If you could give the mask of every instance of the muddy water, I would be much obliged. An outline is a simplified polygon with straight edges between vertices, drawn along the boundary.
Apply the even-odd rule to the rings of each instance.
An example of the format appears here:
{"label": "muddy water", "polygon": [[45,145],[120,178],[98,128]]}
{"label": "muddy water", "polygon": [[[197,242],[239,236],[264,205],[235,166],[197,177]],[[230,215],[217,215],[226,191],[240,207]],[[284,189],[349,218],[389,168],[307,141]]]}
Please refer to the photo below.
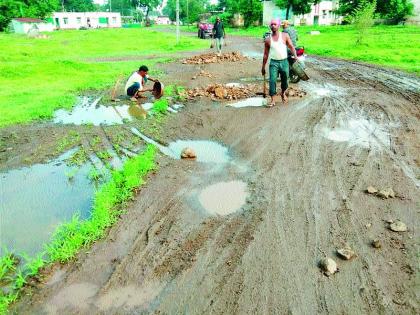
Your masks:
{"label": "muddy water", "polygon": [[46,164],[37,164],[30,167],[8,171],[0,174],[0,196],[1,204],[0,237],[2,246],[17,252],[25,252],[30,255],[34,255],[43,249],[42,245],[50,240],[52,233],[59,224],[70,220],[74,213],[78,211],[82,218],[87,218],[92,205],[94,188],[87,177],[92,166],[86,165],[76,170],[67,166],[63,161],[69,155],[64,155]]}
{"label": "muddy water", "polygon": [[106,125],[123,124],[126,119],[130,121],[136,118],[145,118],[147,115],[147,111],[154,105],[150,103],[147,103],[140,106],[136,104],[128,105],[109,106],[99,105],[100,98],[98,98],[93,101],[88,97],[82,97],[78,105],[75,106],[71,112],[61,109],[56,111],[54,117],[54,122],[57,123],[81,125],[84,124],[92,124],[96,126],[103,124]]}
{"label": "muddy water", "polygon": [[238,102],[237,102],[227,105],[235,108],[254,107],[258,107],[265,106],[267,105],[267,99],[266,99],[262,97],[252,97],[254,98],[250,98],[242,100]]}
{"label": "muddy water", "polygon": [[191,148],[195,152],[197,156],[196,160],[199,162],[208,163],[228,163],[231,159],[228,148],[219,143],[213,141],[203,140],[179,140],[172,142],[167,146],[163,146],[152,139],[146,136],[139,131],[135,128],[131,128],[133,133],[141,138],[145,141],[154,145],[164,154],[172,158],[177,159],[181,159],[181,153],[184,148]]}
{"label": "muddy water", "polygon": [[248,195],[247,190],[247,184],[241,181],[231,181],[229,182],[221,182],[207,187],[199,194],[198,198],[200,203],[205,210],[213,214],[222,215],[227,215],[237,211],[246,203],[246,199]]}

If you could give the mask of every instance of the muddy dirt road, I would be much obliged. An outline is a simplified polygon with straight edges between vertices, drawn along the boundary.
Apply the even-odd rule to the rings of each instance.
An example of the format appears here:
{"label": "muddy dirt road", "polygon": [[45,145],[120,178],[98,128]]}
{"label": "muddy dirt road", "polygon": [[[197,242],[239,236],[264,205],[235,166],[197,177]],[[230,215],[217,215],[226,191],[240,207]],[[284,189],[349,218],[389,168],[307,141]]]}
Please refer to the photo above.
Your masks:
{"label": "muddy dirt road", "polygon": [[[420,80],[402,73],[344,61],[310,57],[307,64],[311,81],[298,83],[308,94],[302,99],[291,98],[288,106],[235,108],[204,98],[188,102],[183,113],[171,116],[165,125],[163,140],[167,142],[178,139],[200,139],[217,141],[229,148],[229,159],[216,163],[175,160],[163,155],[159,157],[159,170],[150,177],[127,211],[104,239],[66,266],[57,265],[45,274],[43,282],[33,287],[12,310],[19,314],[324,314],[415,314],[418,308],[418,239],[420,189]],[[168,78],[191,88],[212,83],[241,82],[241,79],[259,77],[260,60],[190,66],[179,62],[161,65]],[[212,215],[202,206],[201,194],[209,185],[240,180],[247,185],[247,201],[238,211],[225,215]],[[251,39],[234,39],[241,52],[260,53],[261,42]],[[319,263],[326,255],[337,262],[340,271],[328,277],[319,269]],[[380,190],[392,188],[395,198],[384,198],[364,192],[370,185]],[[335,251],[348,245],[357,255],[350,260],[339,259]],[[408,232],[394,232],[389,229],[389,220],[400,220],[407,225]],[[216,78],[202,77],[189,80],[201,70],[214,74]],[[379,240],[380,249],[371,246],[372,240]],[[212,198],[224,202],[220,193]],[[235,49],[230,41],[229,49]]]}

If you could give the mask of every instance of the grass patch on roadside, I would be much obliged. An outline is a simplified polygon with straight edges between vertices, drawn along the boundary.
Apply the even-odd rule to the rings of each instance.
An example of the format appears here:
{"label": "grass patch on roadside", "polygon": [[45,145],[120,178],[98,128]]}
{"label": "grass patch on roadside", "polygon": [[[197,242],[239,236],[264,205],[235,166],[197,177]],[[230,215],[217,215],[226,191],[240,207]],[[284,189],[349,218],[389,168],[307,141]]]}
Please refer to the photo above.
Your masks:
{"label": "grass patch on roadside", "polygon": [[[305,51],[309,54],[330,57],[335,57],[364,62],[399,69],[420,75],[420,47],[419,43],[420,33],[420,27],[408,25],[406,26],[385,26],[383,25],[375,26],[369,29],[365,38],[364,44],[356,45],[357,31],[352,25],[347,26],[306,26],[296,27],[299,37],[298,45],[305,46]],[[264,33],[269,30],[268,27],[253,27],[246,29],[236,29],[230,28],[226,30],[228,36],[232,35],[249,36],[256,37],[261,39],[261,50],[263,50],[262,38]],[[307,33],[312,30],[316,30],[320,31],[321,35],[311,35]]]}
{"label": "grass patch on roadside", "polygon": [[75,102],[76,95],[87,90],[99,90],[111,87],[120,75],[127,76],[139,66],[144,63],[150,67],[153,75],[153,65],[157,60],[145,60],[141,58],[147,55],[154,54],[158,59],[160,55],[181,51],[207,48],[207,43],[198,39],[187,37],[181,37],[181,42],[177,46],[175,34],[167,34],[151,29],[100,29],[85,31],[59,31],[48,34],[48,39],[29,38],[22,35],[0,33],[0,87],[0,127],[18,123],[28,122],[36,119],[51,118],[55,108],[70,108]]}
{"label": "grass patch on roadside", "polygon": [[116,222],[125,209],[125,204],[134,197],[134,191],[144,184],[146,175],[151,171],[156,169],[155,161],[156,149],[153,145],[148,145],[143,153],[126,161],[122,170],[112,172],[110,181],[103,185],[96,193],[90,219],[82,221],[77,214],[73,216],[72,220],[59,226],[56,230],[50,243],[45,246],[46,250],[34,258],[22,255],[26,263],[19,263],[16,257],[8,251],[0,260],[0,284],[9,286],[10,290],[7,294],[0,289],[0,314],[5,314],[9,305],[17,300],[22,289],[31,278],[38,275],[40,269],[57,261],[63,263],[73,259],[80,249],[89,246],[95,241],[103,237],[109,227]]}

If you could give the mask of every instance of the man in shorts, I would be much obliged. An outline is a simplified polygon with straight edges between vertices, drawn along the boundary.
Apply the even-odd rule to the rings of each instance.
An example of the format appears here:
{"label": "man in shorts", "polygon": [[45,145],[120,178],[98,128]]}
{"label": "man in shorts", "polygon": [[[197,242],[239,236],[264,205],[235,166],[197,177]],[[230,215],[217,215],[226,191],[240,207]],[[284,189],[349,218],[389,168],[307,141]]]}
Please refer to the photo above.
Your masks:
{"label": "man in shorts", "polygon": [[148,80],[152,81],[153,82],[158,82],[158,80],[150,78],[148,75],[148,67],[144,65],[142,65],[139,69],[139,70],[134,72],[129,78],[125,86],[125,90],[127,95],[131,97],[131,100],[136,101],[137,99],[138,98],[143,97],[142,93],[149,91],[153,91],[153,89],[147,89],[144,87]]}

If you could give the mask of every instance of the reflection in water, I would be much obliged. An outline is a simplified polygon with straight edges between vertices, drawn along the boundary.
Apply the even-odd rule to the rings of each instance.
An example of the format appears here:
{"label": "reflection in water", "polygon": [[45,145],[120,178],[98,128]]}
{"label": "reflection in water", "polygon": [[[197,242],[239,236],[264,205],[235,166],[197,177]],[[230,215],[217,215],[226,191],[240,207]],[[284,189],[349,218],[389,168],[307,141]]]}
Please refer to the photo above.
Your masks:
{"label": "reflection in water", "polygon": [[1,245],[11,250],[19,252],[23,251],[32,256],[42,250],[42,245],[50,240],[52,233],[59,224],[70,220],[75,212],[79,211],[82,218],[88,217],[92,204],[94,188],[88,177],[91,166],[85,165],[78,169],[69,168],[63,161],[67,157],[63,156],[46,164],[37,164],[32,166],[0,173],[0,198],[1,202],[0,221],[0,231]]}
{"label": "reflection in water", "polygon": [[126,119],[130,121],[134,118],[144,118],[147,116],[147,112],[153,105],[152,103],[148,103],[141,105],[134,104],[128,105],[110,106],[98,105],[100,98],[97,99],[90,103],[90,98],[86,97],[83,97],[78,105],[73,108],[71,112],[63,109],[57,110],[54,115],[54,122],[59,123],[80,125],[85,124],[92,124],[96,126],[103,124],[106,125],[123,124]]}

